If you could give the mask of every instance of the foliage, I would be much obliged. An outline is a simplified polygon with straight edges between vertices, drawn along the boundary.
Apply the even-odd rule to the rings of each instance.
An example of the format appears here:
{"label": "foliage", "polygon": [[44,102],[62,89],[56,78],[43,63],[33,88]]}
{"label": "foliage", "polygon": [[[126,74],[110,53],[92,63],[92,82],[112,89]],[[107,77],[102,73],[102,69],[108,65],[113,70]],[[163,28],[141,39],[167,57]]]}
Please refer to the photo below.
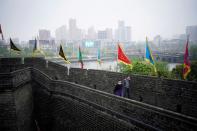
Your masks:
{"label": "foliage", "polygon": [[171,75],[169,71],[168,70],[167,63],[165,62],[157,62],[156,65],[157,72],[155,72],[154,67],[153,65],[147,62],[142,60],[143,59],[136,59],[132,60],[133,64],[132,63],[132,68],[129,66],[122,63],[121,63],[118,65],[120,70],[120,72],[127,74],[131,73],[135,74],[146,75],[152,76],[156,76],[158,75],[160,77],[171,77]]}
{"label": "foliage", "polygon": [[167,63],[168,64],[167,62],[156,62],[156,66],[157,72],[158,77],[164,77],[169,78],[173,77],[171,76],[171,72],[169,71],[168,67]]}
{"label": "foliage", "polygon": [[191,60],[197,60],[197,45],[191,45],[190,48],[190,54],[191,56],[190,55]]}
{"label": "foliage", "polygon": [[[192,61],[191,64],[191,72],[188,74],[187,79],[187,80],[192,81],[197,81],[197,61]],[[179,65],[177,65],[176,68],[175,67],[172,71],[172,75],[175,77],[173,78],[179,79],[183,79],[183,64]]]}
{"label": "foliage", "polygon": [[175,67],[172,71],[172,74],[173,78],[178,79],[182,79],[183,65],[183,64],[179,65],[176,65],[176,69]]}
{"label": "foliage", "polygon": [[[33,49],[27,48],[22,49],[20,52],[14,51],[12,49],[10,53],[10,50],[5,47],[0,47],[0,57],[32,57],[33,55]],[[34,56],[43,57],[45,55],[46,57],[50,57],[55,56],[55,53],[50,50],[43,50],[44,55],[41,53],[35,53]]]}
{"label": "foliage", "polygon": [[197,61],[192,61],[191,64],[191,71],[188,76],[188,80],[193,81],[197,81]]}
{"label": "foliage", "polygon": [[9,50],[8,49],[4,47],[0,47],[0,57],[9,57]]}

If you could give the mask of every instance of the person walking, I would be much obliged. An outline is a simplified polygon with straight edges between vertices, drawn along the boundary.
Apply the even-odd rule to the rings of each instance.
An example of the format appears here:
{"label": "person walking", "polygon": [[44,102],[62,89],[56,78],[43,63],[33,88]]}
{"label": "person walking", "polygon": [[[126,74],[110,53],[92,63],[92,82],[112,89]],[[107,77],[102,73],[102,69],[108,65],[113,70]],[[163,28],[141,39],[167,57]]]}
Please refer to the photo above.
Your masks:
{"label": "person walking", "polygon": [[125,97],[130,98],[130,76],[129,76],[123,80],[123,85],[122,96]]}
{"label": "person walking", "polygon": [[120,81],[119,80],[114,89],[114,94],[120,96],[122,96],[122,82]]}

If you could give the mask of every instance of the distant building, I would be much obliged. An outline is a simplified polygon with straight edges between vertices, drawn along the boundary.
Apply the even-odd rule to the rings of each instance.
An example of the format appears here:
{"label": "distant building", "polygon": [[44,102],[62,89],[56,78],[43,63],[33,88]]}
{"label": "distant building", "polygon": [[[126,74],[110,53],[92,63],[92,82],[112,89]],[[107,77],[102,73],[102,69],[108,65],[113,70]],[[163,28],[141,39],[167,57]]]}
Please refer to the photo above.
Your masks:
{"label": "distant building", "polygon": [[125,25],[124,21],[119,21],[118,23],[118,27],[115,32],[115,39],[121,42],[126,42],[131,41],[131,27],[129,26],[125,26]]}
{"label": "distant building", "polygon": [[197,25],[193,26],[187,26],[186,29],[186,34],[189,35],[190,41],[197,42]]}
{"label": "distant building", "polygon": [[69,35],[69,40],[81,40],[83,35],[83,31],[77,27],[76,23],[76,19],[70,19],[69,22],[69,33],[68,31]]}
{"label": "distant building", "polygon": [[125,29],[125,40],[126,42],[131,41],[131,27],[130,26],[126,26]]}
{"label": "distant building", "polygon": [[9,42],[8,44],[5,40],[0,40],[0,47],[9,48],[10,44],[9,46]]}
{"label": "distant building", "polygon": [[161,42],[162,39],[160,35],[156,35],[153,39],[153,44],[157,45],[155,46],[160,46]]}
{"label": "distant building", "polygon": [[106,32],[107,38],[108,40],[112,40],[113,38],[112,29],[110,28],[106,28]]}
{"label": "distant building", "polygon": [[[39,50],[39,48],[43,50],[55,50],[55,40],[37,40],[37,44],[38,48]],[[35,46],[35,40],[29,40],[29,47],[32,48]]]}
{"label": "distant building", "polygon": [[[19,44],[20,43],[19,38],[11,38],[14,43],[15,44]],[[9,41],[9,40],[8,39],[8,41]]]}
{"label": "distant building", "polygon": [[56,29],[55,34],[57,42],[58,41],[64,41],[68,39],[68,34],[67,29],[65,25],[62,26]]}
{"label": "distant building", "polygon": [[50,31],[45,29],[41,29],[40,31],[39,29],[39,39],[42,40],[50,40],[51,39],[51,35]]}
{"label": "distant building", "polygon": [[97,38],[95,29],[93,28],[95,27],[90,27],[89,29],[88,27],[87,37],[85,38],[92,40],[93,40]]}
{"label": "distant building", "polygon": [[98,37],[96,37],[100,40],[112,40],[113,38],[112,34],[112,30],[113,29],[109,28],[104,29],[106,30],[98,31]]}
{"label": "distant building", "polygon": [[98,39],[103,40],[107,39],[107,33],[104,29],[104,31],[98,31]]}

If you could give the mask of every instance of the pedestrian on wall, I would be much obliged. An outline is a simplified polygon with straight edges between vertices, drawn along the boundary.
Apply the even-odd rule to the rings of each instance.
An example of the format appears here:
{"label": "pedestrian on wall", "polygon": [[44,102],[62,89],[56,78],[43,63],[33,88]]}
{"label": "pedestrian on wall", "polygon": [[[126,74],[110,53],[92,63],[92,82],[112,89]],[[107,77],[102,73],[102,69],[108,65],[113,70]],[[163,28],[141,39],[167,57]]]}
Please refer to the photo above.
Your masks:
{"label": "pedestrian on wall", "polygon": [[122,83],[123,82],[119,81],[118,82],[115,86],[114,90],[114,94],[118,96],[122,96],[122,90],[123,86],[122,88]]}
{"label": "pedestrian on wall", "polygon": [[122,96],[125,97],[130,98],[130,79],[131,81],[130,76],[128,76],[128,77],[124,79],[122,83],[123,83],[123,85]]}

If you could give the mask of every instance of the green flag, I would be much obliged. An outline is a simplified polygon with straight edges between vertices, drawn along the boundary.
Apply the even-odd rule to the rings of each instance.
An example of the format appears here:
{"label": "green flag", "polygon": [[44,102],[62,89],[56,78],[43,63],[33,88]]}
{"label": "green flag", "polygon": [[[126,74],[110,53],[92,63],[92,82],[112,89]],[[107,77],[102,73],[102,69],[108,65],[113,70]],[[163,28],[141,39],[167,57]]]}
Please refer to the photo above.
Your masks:
{"label": "green flag", "polygon": [[101,59],[100,48],[98,48],[97,57],[97,61],[101,66]]}
{"label": "green flag", "polygon": [[78,60],[81,64],[81,68],[83,69],[83,63],[81,50],[79,45],[79,47]]}

